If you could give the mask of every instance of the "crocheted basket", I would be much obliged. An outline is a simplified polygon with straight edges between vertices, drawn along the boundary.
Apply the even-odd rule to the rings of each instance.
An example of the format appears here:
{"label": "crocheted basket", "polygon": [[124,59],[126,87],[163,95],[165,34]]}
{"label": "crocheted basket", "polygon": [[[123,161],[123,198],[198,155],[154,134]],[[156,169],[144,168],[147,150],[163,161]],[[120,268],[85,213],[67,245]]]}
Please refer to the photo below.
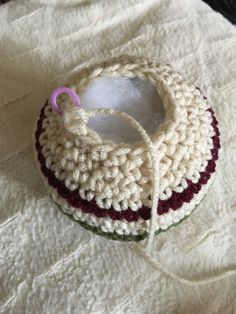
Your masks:
{"label": "crocheted basket", "polygon": [[[62,115],[58,114],[52,108],[48,100],[40,112],[35,135],[36,158],[40,173],[47,188],[55,201],[65,213],[69,214],[84,227],[98,234],[113,239],[128,241],[139,241],[148,236],[151,219],[151,203],[154,182],[151,153],[146,142],[142,140],[132,144],[122,143],[118,144],[112,141],[105,140],[87,125],[89,118],[95,114],[78,108],[69,101],[61,100]],[[161,65],[154,60],[127,56],[122,56],[83,70],[79,73],[75,81],[67,85],[73,90],[80,93],[86,90],[87,86],[96,78],[124,76],[131,78],[137,77],[151,82],[157,89],[162,100],[165,111],[165,120],[154,134],[150,137],[159,164],[158,178],[158,205],[155,209],[155,234],[166,230],[189,216],[205,195],[212,180],[220,145],[218,124],[213,111],[206,98],[202,96],[200,90],[187,82],[168,65]],[[103,113],[108,114],[105,109]]]}

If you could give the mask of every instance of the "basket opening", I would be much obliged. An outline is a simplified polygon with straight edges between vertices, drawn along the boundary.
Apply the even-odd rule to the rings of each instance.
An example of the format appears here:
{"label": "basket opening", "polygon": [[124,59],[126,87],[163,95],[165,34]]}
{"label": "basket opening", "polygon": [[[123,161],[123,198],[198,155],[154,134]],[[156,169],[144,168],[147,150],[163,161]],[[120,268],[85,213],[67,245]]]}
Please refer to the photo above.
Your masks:
{"label": "basket opening", "polygon": [[[161,99],[155,87],[150,82],[136,78],[131,79],[123,76],[116,78],[109,78],[107,77],[96,79],[89,85],[87,90],[81,95],[81,102],[82,108],[88,109],[101,108],[110,108],[114,110],[127,113],[136,119],[145,129],[149,134],[153,134],[158,128],[165,118],[165,114]],[[126,143],[133,143],[140,140],[139,134],[134,130],[123,120],[109,116],[98,116],[90,120],[88,124],[89,127],[97,132],[105,139],[112,140],[117,143],[125,142]]]}

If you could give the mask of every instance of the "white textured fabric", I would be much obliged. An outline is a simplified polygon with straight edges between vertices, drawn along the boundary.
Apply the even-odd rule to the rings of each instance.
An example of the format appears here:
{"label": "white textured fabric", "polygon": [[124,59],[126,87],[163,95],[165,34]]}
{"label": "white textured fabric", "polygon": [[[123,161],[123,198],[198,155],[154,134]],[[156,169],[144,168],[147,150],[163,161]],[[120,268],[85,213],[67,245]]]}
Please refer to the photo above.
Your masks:
{"label": "white textured fabric", "polygon": [[236,267],[236,192],[235,174],[236,164],[236,127],[235,123],[236,81],[236,29],[221,16],[199,1],[183,0],[125,0],[103,1],[23,0],[0,6],[0,208],[0,313],[178,313],[236,313],[236,278],[232,277],[212,284],[191,288],[170,279],[157,270],[142,256],[126,244],[106,240],[87,231],[61,213],[46,192],[37,172],[33,158],[32,141],[33,127],[40,108],[53,87],[60,85],[82,67],[104,59],[122,54],[140,55],[157,58],[164,63],[170,63],[188,79],[201,88],[211,101],[218,117],[222,134],[222,150],[215,180],[208,194],[192,216],[180,225],[156,237],[154,257],[174,273],[187,279],[203,278]]}

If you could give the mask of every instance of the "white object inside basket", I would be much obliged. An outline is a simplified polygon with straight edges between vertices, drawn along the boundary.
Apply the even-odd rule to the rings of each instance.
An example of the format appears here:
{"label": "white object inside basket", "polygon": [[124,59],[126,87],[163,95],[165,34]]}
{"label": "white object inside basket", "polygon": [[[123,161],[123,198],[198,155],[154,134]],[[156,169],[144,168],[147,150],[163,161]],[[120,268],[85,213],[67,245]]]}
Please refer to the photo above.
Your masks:
{"label": "white object inside basket", "polygon": [[[164,109],[161,100],[155,87],[149,82],[138,78],[130,79],[126,77],[120,77],[116,78],[100,78],[93,81],[84,94],[80,95],[82,108],[87,109],[104,108],[110,108],[116,111],[125,112],[129,114],[139,122],[150,135],[155,132],[163,121],[165,116]],[[106,139],[112,140],[118,143],[123,142],[132,143],[141,140],[140,135],[123,120],[110,116],[100,116],[92,118],[87,125],[97,132],[101,136]]]}

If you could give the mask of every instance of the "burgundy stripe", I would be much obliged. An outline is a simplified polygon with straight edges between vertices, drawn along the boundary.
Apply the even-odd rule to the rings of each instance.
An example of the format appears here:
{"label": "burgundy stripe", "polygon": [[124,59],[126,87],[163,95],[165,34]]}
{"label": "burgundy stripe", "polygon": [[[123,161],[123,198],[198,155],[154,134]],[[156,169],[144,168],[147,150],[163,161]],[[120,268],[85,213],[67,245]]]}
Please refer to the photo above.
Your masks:
{"label": "burgundy stripe", "polygon": [[[46,162],[42,152],[42,148],[39,142],[39,137],[43,130],[42,126],[42,122],[45,117],[44,111],[45,107],[43,107],[40,114],[40,117],[37,124],[37,129],[35,133],[36,142],[35,146],[38,153],[38,160],[41,166],[41,170],[47,179],[50,186],[56,189],[59,196],[65,199],[72,207],[79,208],[85,213],[93,213],[97,218],[109,216],[112,220],[119,220],[124,219],[129,222],[138,221],[140,217],[145,220],[150,219],[150,208],[143,206],[135,212],[129,208],[126,210],[118,212],[114,208],[106,209],[101,208],[97,205],[95,200],[89,201],[82,199],[79,195],[79,190],[71,191],[64,185],[64,182],[56,178],[53,172],[45,166]],[[200,172],[200,179],[196,184],[187,179],[188,186],[184,191],[180,193],[173,191],[171,196],[167,201],[159,200],[159,204],[157,210],[159,215],[166,213],[171,209],[176,210],[180,208],[185,203],[189,203],[196,193],[197,194],[200,190],[202,185],[206,184],[210,178],[212,173],[215,172],[216,161],[218,158],[218,153],[220,146],[220,139],[219,137],[220,133],[218,127],[218,123],[214,115],[213,108],[208,109],[212,116],[212,124],[215,134],[212,138],[214,147],[211,151],[212,159],[208,161],[205,171]]]}

